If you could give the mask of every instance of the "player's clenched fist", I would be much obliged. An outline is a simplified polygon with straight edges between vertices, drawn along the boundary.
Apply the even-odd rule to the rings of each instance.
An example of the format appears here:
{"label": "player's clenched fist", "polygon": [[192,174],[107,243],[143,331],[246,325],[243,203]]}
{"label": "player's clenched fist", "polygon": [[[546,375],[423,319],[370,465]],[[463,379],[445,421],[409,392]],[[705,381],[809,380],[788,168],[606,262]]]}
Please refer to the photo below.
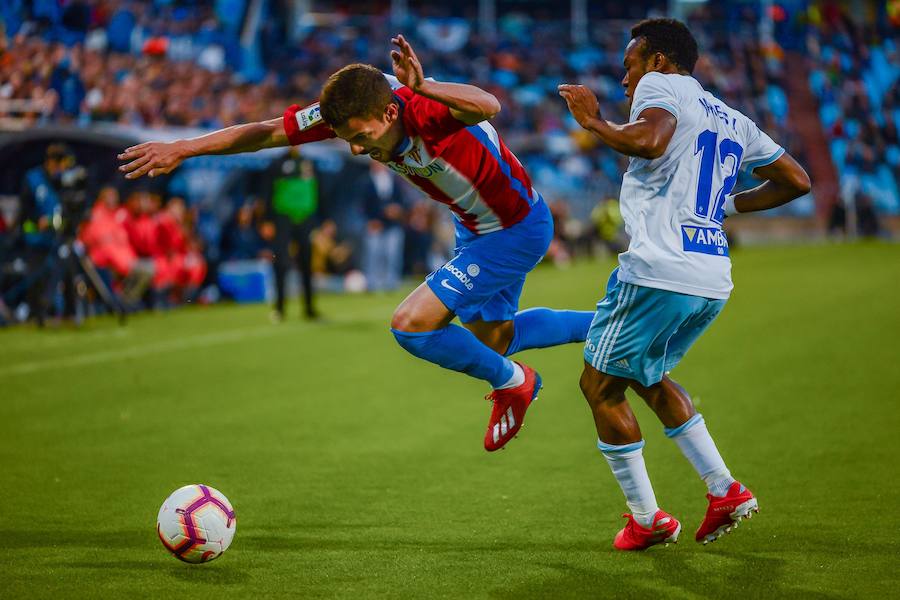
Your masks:
{"label": "player's clenched fist", "polygon": [[583,85],[563,84],[558,86],[558,90],[561,97],[566,101],[569,110],[578,123],[583,127],[587,128],[592,119],[599,118],[600,114],[599,102],[593,92]]}
{"label": "player's clenched fist", "polygon": [[145,175],[152,177],[169,173],[182,163],[184,159],[181,146],[178,142],[167,143],[163,142],[146,142],[127,149],[117,156],[120,161],[131,161],[120,166],[119,170],[124,173],[127,179],[135,179]]}

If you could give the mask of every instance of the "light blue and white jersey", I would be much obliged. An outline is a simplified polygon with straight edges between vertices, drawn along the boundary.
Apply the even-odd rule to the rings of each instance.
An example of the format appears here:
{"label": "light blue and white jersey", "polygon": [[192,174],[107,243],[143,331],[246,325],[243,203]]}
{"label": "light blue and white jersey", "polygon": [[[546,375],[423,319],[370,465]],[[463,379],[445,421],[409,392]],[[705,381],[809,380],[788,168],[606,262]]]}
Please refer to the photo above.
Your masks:
{"label": "light blue and white jersey", "polygon": [[716,299],[727,299],[733,286],[727,239],[722,230],[725,198],[732,193],[740,169],[751,170],[776,161],[785,152],[750,119],[704,90],[696,80],[689,76],[651,72],[641,78],[634,93],[630,121],[636,121],[643,110],[655,107],[669,111],[677,120],[676,130],[664,154],[656,159],[631,158],[621,187],[620,204],[630,242],[628,250],[620,255],[620,280],[632,284]]}

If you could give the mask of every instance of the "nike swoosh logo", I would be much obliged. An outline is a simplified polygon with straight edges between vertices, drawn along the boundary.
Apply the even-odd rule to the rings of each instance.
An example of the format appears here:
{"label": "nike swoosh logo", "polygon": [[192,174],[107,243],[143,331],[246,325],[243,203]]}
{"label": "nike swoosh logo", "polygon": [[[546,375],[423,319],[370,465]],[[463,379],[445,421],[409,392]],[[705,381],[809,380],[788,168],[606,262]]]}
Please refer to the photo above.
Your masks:
{"label": "nike swoosh logo", "polygon": [[441,280],[441,285],[446,288],[455,292],[458,294],[462,295],[462,292],[461,292],[452,286],[448,284],[448,279],[444,278],[446,279]]}

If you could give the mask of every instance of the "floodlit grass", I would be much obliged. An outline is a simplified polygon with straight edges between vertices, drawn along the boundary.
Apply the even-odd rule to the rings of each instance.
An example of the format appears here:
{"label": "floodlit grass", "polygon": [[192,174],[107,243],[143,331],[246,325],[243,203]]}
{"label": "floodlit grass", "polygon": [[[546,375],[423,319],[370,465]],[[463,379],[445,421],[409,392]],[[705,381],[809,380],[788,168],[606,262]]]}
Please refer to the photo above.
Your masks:
{"label": "floodlit grass", "polygon": [[[646,461],[661,505],[685,523],[681,544],[637,554],[616,553],[610,546],[625,507],[621,493],[597,450],[592,421],[578,388],[582,349],[575,345],[521,355],[542,372],[546,386],[521,435],[505,451],[489,455],[480,447],[489,410],[483,384],[414,359],[399,348],[388,332],[389,315],[401,296],[324,297],[320,304],[329,322],[269,324],[265,306],[217,306],[135,317],[122,329],[109,319],[92,320],[82,331],[18,329],[0,332],[0,597],[356,597],[827,598],[892,597],[898,586],[900,383],[900,246],[866,245],[746,249],[734,252],[736,291],[720,318],[673,374],[693,395],[733,473],[757,493],[762,512],[725,539],[705,548],[692,540],[705,508],[704,487],[646,408],[633,402],[644,428]],[[237,508],[238,530],[231,550],[213,563],[192,567],[167,555],[155,534],[156,510],[171,490],[188,483],[207,483],[223,491]],[[527,284],[522,306],[593,307],[612,263],[593,263],[561,271],[540,267]]]}

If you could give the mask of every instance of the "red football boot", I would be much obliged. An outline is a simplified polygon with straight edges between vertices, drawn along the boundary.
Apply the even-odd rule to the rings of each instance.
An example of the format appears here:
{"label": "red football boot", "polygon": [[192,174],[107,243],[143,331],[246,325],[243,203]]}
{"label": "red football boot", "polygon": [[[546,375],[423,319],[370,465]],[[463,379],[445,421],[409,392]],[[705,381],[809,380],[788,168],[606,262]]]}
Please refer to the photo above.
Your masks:
{"label": "red football boot", "polygon": [[542,380],[538,373],[526,365],[517,362],[524,372],[525,378],[524,383],[516,387],[507,389],[495,389],[486,398],[492,402],[493,406],[483,445],[487,451],[494,451],[500,449],[517,434],[523,423],[526,411],[532,402],[537,399],[538,394],[542,386]]}
{"label": "red football boot", "polygon": [[624,514],[628,521],[625,527],[616,534],[614,541],[614,547],[620,550],[644,550],[654,545],[662,543],[676,543],[681,530],[681,525],[679,521],[664,511],[658,510],[654,516],[652,527],[647,528],[637,523],[631,514]]}
{"label": "red football boot", "polygon": [[695,537],[696,541],[705,544],[716,540],[723,535],[731,532],[743,518],[751,519],[754,512],[759,513],[758,502],[749,489],[748,489],[736,481],[730,486],[726,495],[722,497],[707,494],[709,505],[705,518],[696,533]]}

